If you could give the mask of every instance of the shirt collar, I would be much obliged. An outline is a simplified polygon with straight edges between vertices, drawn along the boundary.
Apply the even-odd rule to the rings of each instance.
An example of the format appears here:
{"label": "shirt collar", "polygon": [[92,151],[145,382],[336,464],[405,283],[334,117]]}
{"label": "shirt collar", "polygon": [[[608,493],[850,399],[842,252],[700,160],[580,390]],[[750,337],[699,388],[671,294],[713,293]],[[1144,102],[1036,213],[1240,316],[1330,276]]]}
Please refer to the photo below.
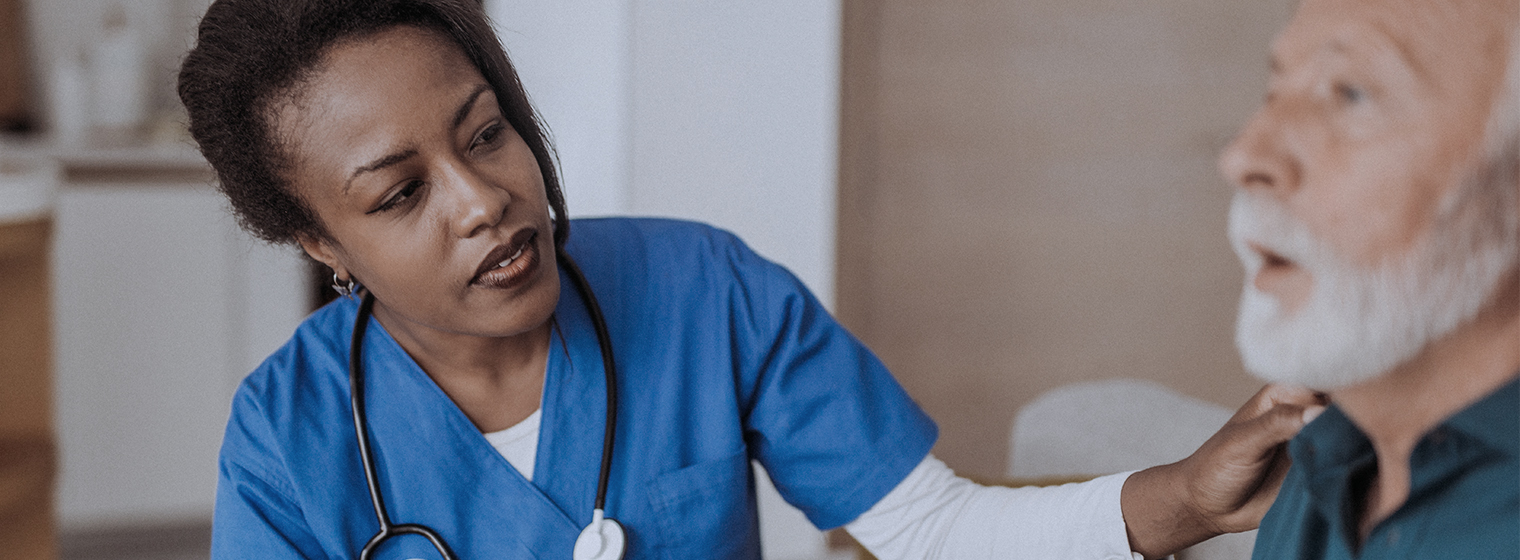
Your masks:
{"label": "shirt collar", "polygon": [[1373,456],[1373,449],[1370,441],[1360,429],[1356,427],[1340,408],[1332,403],[1320,416],[1304,427],[1290,443],[1289,451],[1295,465],[1302,467],[1312,480],[1322,473],[1335,472]]}
{"label": "shirt collar", "polygon": [[1461,433],[1481,443],[1486,447],[1514,457],[1520,456],[1520,411],[1520,378],[1519,371],[1517,377],[1482,399],[1444,421],[1441,426]]}
{"label": "shirt collar", "polygon": [[[1371,443],[1360,429],[1333,403],[1326,411],[1304,428],[1290,444],[1290,453],[1295,463],[1301,465],[1312,478],[1317,474],[1352,467],[1373,456]],[[1487,396],[1448,418],[1438,426],[1460,432],[1489,448],[1514,456],[1520,456],[1520,382],[1520,371],[1517,377]]]}

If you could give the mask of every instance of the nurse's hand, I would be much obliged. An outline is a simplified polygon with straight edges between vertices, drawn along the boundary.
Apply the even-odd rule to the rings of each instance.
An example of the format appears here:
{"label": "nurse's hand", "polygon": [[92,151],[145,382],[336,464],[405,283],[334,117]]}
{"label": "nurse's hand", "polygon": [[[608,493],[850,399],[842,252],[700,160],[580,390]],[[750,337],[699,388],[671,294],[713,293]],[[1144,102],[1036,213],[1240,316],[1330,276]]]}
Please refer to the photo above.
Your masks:
{"label": "nurse's hand", "polygon": [[1324,396],[1302,388],[1268,385],[1241,407],[1225,426],[1189,457],[1178,462],[1137,472],[1127,479],[1122,490],[1121,503],[1132,550],[1151,558],[1161,557],[1220,534],[1255,529],[1274,500],[1290,464],[1285,445],[1305,424],[1324,410]]}

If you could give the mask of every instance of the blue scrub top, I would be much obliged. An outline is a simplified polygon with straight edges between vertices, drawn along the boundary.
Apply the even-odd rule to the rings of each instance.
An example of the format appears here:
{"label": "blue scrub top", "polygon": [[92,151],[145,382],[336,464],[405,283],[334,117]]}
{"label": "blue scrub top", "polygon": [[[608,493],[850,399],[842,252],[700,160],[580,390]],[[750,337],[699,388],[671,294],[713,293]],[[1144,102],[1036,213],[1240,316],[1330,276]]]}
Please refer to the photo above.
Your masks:
{"label": "blue scrub top", "polygon": [[[872,354],[833,319],[793,275],[752,252],[733,235],[706,226],[667,219],[574,220],[567,250],[582,267],[606,316],[618,369],[619,412],[606,512],[629,530],[629,558],[759,558],[759,539],[751,459],[763,464],[784,497],[823,529],[844,525],[871,507],[925,457],[937,436],[936,428]],[[424,523],[442,535],[459,558],[569,558],[577,533],[592,519],[605,417],[605,383],[597,340],[584,304],[561,271],[562,285],[546,375],[534,481],[524,479],[376,321],[372,321],[363,341],[369,426],[383,491],[393,523]],[[378,528],[364,480],[351,419],[347,358],[357,302],[341,299],[312,314],[283,347],[244,380],[235,397],[221,453],[213,538],[214,558],[352,558]],[[402,536],[384,545],[378,558],[437,558],[422,537]]]}

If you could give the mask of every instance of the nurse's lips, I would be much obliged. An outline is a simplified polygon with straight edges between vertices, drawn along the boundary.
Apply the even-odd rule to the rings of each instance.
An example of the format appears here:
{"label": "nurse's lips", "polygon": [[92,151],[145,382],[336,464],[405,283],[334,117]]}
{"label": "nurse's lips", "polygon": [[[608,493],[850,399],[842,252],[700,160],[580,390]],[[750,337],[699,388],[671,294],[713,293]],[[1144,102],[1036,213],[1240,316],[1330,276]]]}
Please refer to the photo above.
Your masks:
{"label": "nurse's lips", "polygon": [[495,248],[483,259],[471,281],[471,285],[492,288],[509,288],[517,286],[531,277],[540,264],[540,252],[536,246],[537,230],[530,228],[517,232],[508,242]]}

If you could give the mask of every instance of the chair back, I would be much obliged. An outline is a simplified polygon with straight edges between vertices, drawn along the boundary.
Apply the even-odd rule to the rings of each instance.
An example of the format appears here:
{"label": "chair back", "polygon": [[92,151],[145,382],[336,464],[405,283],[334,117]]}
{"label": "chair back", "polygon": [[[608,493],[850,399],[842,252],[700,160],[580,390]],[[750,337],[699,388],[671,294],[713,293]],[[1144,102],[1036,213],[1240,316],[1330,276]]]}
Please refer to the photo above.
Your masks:
{"label": "chair back", "polygon": [[[1233,410],[1181,394],[1155,382],[1135,379],[1117,379],[1067,385],[1047,392],[1022,408],[1014,420],[1007,475],[1014,478],[1037,478],[1096,475],[1142,469],[1186,458],[1228,421]],[[1249,560],[1256,531],[1220,536],[1178,553],[1178,560]]]}

